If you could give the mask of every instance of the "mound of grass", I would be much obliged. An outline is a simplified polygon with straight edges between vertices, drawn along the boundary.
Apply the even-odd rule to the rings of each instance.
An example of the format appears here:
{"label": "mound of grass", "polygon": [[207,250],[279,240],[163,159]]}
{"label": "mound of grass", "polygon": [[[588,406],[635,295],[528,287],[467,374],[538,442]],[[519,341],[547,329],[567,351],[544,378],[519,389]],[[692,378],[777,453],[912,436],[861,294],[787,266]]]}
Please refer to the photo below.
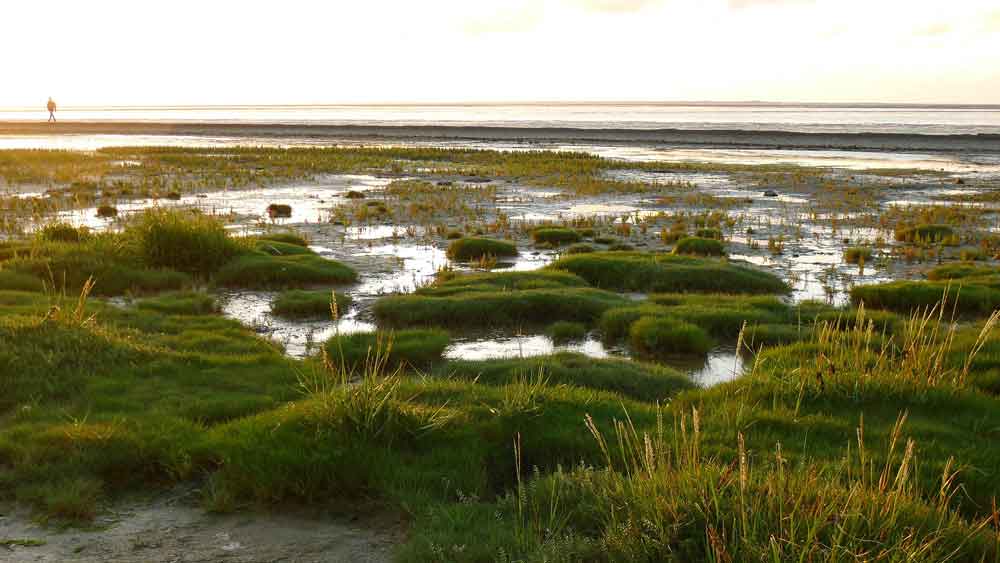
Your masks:
{"label": "mound of grass", "polygon": [[35,276],[5,269],[0,269],[0,290],[9,291],[42,292],[44,289],[44,284],[42,280]]}
{"label": "mound of grass", "polygon": [[299,233],[290,231],[285,231],[283,232],[273,232],[264,234],[257,237],[259,241],[269,241],[276,242],[303,247],[308,247],[308,242],[306,238]]}
{"label": "mound of grass", "polygon": [[789,292],[788,286],[775,275],[748,267],[740,266],[724,261],[672,255],[623,252],[600,252],[587,254],[561,257],[548,268],[569,271],[581,277],[593,286],[616,291],[665,292],[748,293],[752,294]]}
{"label": "mound of grass", "polygon": [[349,372],[356,372],[365,369],[365,364],[378,361],[386,362],[388,369],[424,369],[441,360],[444,351],[450,342],[450,338],[447,332],[440,330],[402,330],[390,332],[361,333],[333,336],[324,345],[324,349],[330,362],[336,366],[343,365]]}
{"label": "mound of grass", "polygon": [[873,250],[868,247],[849,247],[844,252],[844,259],[847,264],[857,264],[870,262],[874,255]]}
{"label": "mound of grass", "polygon": [[165,294],[139,301],[136,305],[137,309],[157,312],[172,315],[206,315],[218,312],[218,306],[214,297],[205,293],[193,292],[178,292]]}
{"label": "mound of grass", "polygon": [[201,213],[157,208],[144,211],[133,219],[126,228],[124,237],[133,240],[143,263],[152,268],[165,268],[196,275],[208,276],[232,259],[242,248],[229,236],[222,223],[216,219]]}
{"label": "mound of grass", "polygon": [[545,243],[557,246],[569,243],[575,243],[580,241],[582,237],[578,231],[569,228],[551,227],[545,227],[532,230],[532,239],[536,244]]}
{"label": "mound of grass", "polygon": [[33,277],[58,292],[77,293],[90,278],[96,282],[92,294],[100,296],[117,296],[129,293],[138,294],[180,290],[193,284],[191,277],[183,273],[167,269],[149,269],[94,249],[81,249],[76,252],[68,252],[59,248],[49,256],[13,259],[6,263],[8,271]]}
{"label": "mound of grass", "polygon": [[475,291],[511,291],[532,289],[575,288],[587,287],[587,282],[578,276],[562,271],[537,270],[520,272],[498,272],[462,274],[447,273],[439,276],[433,285],[417,289],[416,294],[428,296],[444,296]]}
{"label": "mound of grass", "polygon": [[559,343],[582,339],[586,337],[587,333],[587,329],[585,325],[579,323],[563,321],[557,321],[549,326],[546,330],[546,334],[555,342]]}
{"label": "mound of grass", "polygon": [[934,281],[940,281],[970,278],[993,276],[1000,274],[1000,269],[994,267],[982,266],[966,262],[941,265],[927,272],[927,279]]}
{"label": "mound of grass", "polygon": [[949,314],[953,309],[961,314],[976,315],[988,315],[1000,306],[1000,289],[985,285],[980,285],[970,280],[963,284],[951,284],[944,282],[898,281],[881,284],[854,286],[850,293],[852,302],[856,305],[864,304],[868,309],[883,309],[907,314],[918,309],[928,309],[945,300],[945,311]]}
{"label": "mound of grass", "polygon": [[297,244],[261,239],[256,242],[254,246],[255,250],[274,256],[283,256],[298,255],[315,254],[306,247]]}
{"label": "mound of grass", "polygon": [[723,243],[719,240],[714,238],[686,237],[677,241],[673,249],[674,254],[702,256],[725,256],[725,249]]}
{"label": "mound of grass", "polygon": [[925,224],[917,226],[901,227],[895,230],[895,239],[899,242],[928,244],[949,243],[956,239],[956,235],[954,229],[948,225],[938,224]]}
{"label": "mound of grass", "polygon": [[748,325],[743,335],[743,341],[750,349],[755,351],[761,346],[769,346],[782,345],[811,340],[813,336],[812,326],[787,324],[776,324],[768,323]]}
{"label": "mound of grass", "polygon": [[272,313],[277,316],[289,318],[333,318],[332,303],[335,295],[338,314],[344,314],[352,301],[351,297],[344,293],[339,293],[328,290],[290,290],[279,294],[272,304]]}
{"label": "mound of grass", "polygon": [[89,229],[85,227],[75,227],[67,223],[53,223],[45,225],[38,233],[42,240],[52,242],[78,243],[87,239],[90,235]]}
{"label": "mound of grass", "polygon": [[373,311],[378,321],[393,326],[406,326],[415,325],[488,327],[548,324],[559,320],[590,324],[606,310],[626,304],[628,300],[615,294],[591,288],[544,288],[507,291],[455,291],[444,294],[438,293],[424,293],[383,297],[374,304]]}
{"label": "mound of grass", "polygon": [[263,288],[268,287],[296,287],[327,284],[344,284],[356,281],[357,275],[353,269],[339,262],[325,259],[315,254],[305,254],[285,256],[272,256],[262,253],[246,253],[225,264],[216,274],[213,279],[216,284],[229,287]]}
{"label": "mound of grass", "polygon": [[589,253],[597,251],[593,246],[583,243],[571,245],[571,246],[562,251],[566,254],[582,254]]}
{"label": "mound of grass", "polygon": [[433,372],[435,376],[476,382],[487,385],[500,386],[541,377],[551,386],[568,385],[617,393],[630,398],[652,402],[666,399],[682,391],[694,388],[694,384],[684,375],[667,367],[634,361],[614,359],[598,359],[576,353],[565,352],[547,356],[528,358],[476,361],[452,360],[442,365]]}
{"label": "mound of grass", "polygon": [[446,254],[449,259],[459,261],[472,261],[479,260],[485,257],[507,257],[518,256],[517,248],[513,243],[494,239],[476,238],[463,238],[452,241],[449,245]]}
{"label": "mound of grass", "polygon": [[629,332],[629,338],[632,350],[643,357],[660,358],[681,355],[704,355],[714,347],[714,343],[705,331],[693,324],[677,319],[669,317],[645,317],[639,319],[631,325]]}
{"label": "mound of grass", "polygon": [[789,323],[797,319],[812,323],[811,314],[807,314],[805,319],[801,319],[802,311],[793,308],[774,297],[765,296],[710,295],[690,294],[654,294],[645,302],[607,311],[600,319],[599,326],[606,341],[615,341],[626,337],[633,322],[645,317],[671,317],[695,324],[714,336],[722,338],[735,338],[745,325]]}
{"label": "mound of grass", "polygon": [[694,236],[698,238],[721,240],[723,239],[723,235],[721,230],[716,228],[703,228],[695,231]]}

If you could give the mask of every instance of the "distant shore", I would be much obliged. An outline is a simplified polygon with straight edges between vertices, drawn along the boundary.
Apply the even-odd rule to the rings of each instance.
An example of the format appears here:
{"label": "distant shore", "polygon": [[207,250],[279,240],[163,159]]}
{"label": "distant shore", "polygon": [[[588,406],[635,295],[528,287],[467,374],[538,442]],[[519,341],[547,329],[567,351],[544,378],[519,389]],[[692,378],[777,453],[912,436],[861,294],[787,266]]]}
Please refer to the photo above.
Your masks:
{"label": "distant shore", "polygon": [[928,135],[881,133],[808,133],[777,131],[731,130],[557,128],[470,126],[446,126],[336,125],[302,124],[107,122],[60,122],[54,123],[11,121],[0,121],[0,135],[166,135],[215,137],[287,139],[307,139],[360,142],[385,142],[415,140],[444,141],[508,141],[545,143],[552,142],[577,143],[595,142],[629,144],[770,149],[955,152],[1000,153],[1000,135]]}

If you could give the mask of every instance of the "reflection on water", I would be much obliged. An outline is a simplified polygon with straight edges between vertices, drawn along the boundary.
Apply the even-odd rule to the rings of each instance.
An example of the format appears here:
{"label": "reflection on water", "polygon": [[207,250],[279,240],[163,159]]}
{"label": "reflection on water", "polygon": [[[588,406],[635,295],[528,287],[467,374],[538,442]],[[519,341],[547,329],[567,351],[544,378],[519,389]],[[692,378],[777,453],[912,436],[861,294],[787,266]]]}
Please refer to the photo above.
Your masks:
{"label": "reflection on water", "polygon": [[331,319],[309,320],[294,320],[281,318],[271,314],[271,304],[278,294],[273,292],[249,291],[228,291],[219,294],[219,301],[224,315],[237,320],[264,336],[283,346],[289,356],[301,358],[317,352],[317,346],[337,333],[346,334],[372,331],[376,329],[375,325],[357,319],[359,308],[351,307],[337,323]]}
{"label": "reflection on water", "polygon": [[612,353],[621,354],[621,352],[607,349],[602,342],[591,337],[581,341],[556,345],[547,335],[516,335],[514,336],[503,336],[487,339],[458,340],[449,346],[445,353],[445,357],[450,359],[481,360],[529,357],[547,355],[559,352],[577,352],[596,358],[608,358]]}
{"label": "reflection on water", "polygon": [[[543,356],[561,352],[576,352],[595,358],[606,358],[614,356],[628,357],[628,351],[622,348],[608,347],[592,335],[580,341],[556,344],[546,335],[505,335],[482,338],[458,339],[445,350],[445,357],[449,359],[482,360]],[[698,385],[708,387],[734,379],[743,374],[743,359],[735,350],[735,346],[721,346],[712,351],[704,358],[673,358],[663,363],[686,374]]]}

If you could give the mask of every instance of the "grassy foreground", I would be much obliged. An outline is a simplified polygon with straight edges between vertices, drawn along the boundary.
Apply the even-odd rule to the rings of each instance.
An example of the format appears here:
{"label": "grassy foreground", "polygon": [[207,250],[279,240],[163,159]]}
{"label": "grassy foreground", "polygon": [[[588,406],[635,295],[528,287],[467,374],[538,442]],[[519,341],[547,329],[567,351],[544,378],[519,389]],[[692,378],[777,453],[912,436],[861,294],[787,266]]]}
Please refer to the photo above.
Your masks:
{"label": "grassy foreground", "polygon": [[[862,317],[848,327],[820,324],[809,340],[764,351],[751,373],[731,383],[700,391],[669,370],[623,360],[601,362],[573,355],[490,362],[444,362],[425,375],[410,375],[402,362],[386,361],[374,338],[361,345],[373,359],[355,363],[351,386],[334,362],[292,360],[248,330],[216,315],[206,295],[177,294],[148,299],[126,309],[30,292],[0,291],[0,495],[33,505],[40,517],[86,522],[119,493],[204,478],[204,504],[210,510],[231,511],[288,502],[343,505],[374,498],[413,515],[410,539],[398,551],[400,561],[459,561],[862,560],[995,561],[999,555],[996,509],[1000,403],[971,382],[988,363],[967,362],[971,349],[995,348],[993,326],[974,326],[952,335],[916,319],[888,346]],[[413,337],[423,351],[430,334]]]}

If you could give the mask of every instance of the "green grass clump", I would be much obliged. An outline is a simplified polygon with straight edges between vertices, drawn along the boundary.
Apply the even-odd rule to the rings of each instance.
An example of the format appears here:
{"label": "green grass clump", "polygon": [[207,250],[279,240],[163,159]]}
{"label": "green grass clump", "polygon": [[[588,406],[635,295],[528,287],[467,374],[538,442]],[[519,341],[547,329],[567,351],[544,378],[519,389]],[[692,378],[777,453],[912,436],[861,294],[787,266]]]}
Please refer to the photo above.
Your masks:
{"label": "green grass clump", "polygon": [[238,244],[229,236],[222,223],[216,219],[201,213],[164,209],[150,209],[134,218],[125,230],[125,237],[134,241],[141,259],[150,268],[166,268],[191,274],[206,276],[210,275],[233,258],[241,250]]}
{"label": "green grass clump", "polygon": [[765,323],[748,325],[743,335],[743,341],[750,349],[755,351],[761,346],[783,345],[803,341],[811,340],[813,336],[812,326],[788,324]]}
{"label": "green grass clump", "polygon": [[695,387],[688,377],[670,368],[642,362],[616,359],[599,359],[572,352],[563,352],[549,356],[510,359],[475,361],[452,360],[438,367],[433,373],[437,377],[477,382],[486,385],[501,386],[542,377],[549,386],[568,385],[617,393],[629,398],[651,402],[665,400],[681,391],[691,389]]}
{"label": "green grass clump", "polygon": [[677,241],[673,249],[674,254],[702,256],[725,256],[725,249],[723,243],[719,240],[714,238],[686,237]]}
{"label": "green grass clump", "polygon": [[206,315],[218,312],[218,306],[214,297],[205,293],[193,292],[164,293],[156,297],[140,300],[136,305],[137,309],[157,312],[170,315]]}
{"label": "green grass clump", "polygon": [[446,252],[448,259],[459,261],[473,261],[488,257],[508,257],[517,256],[517,248],[513,243],[494,239],[474,238],[461,238],[450,243]]}
{"label": "green grass clump", "polygon": [[954,240],[956,236],[954,229],[948,225],[938,224],[925,224],[922,225],[896,228],[895,233],[895,238],[898,242],[931,244],[942,243],[946,243]]}
{"label": "green grass clump", "polygon": [[723,235],[721,230],[716,228],[703,228],[695,231],[694,236],[698,238],[703,238],[721,240],[723,239]]}
{"label": "green grass clump", "polygon": [[476,291],[456,292],[445,295],[423,294],[400,295],[384,297],[374,303],[373,311],[378,321],[393,326],[406,326],[415,325],[488,327],[515,326],[523,324],[547,324],[557,320],[577,322],[588,324],[593,322],[606,310],[626,304],[626,299],[613,293],[591,288],[547,288],[507,291]]}
{"label": "green grass clump", "polygon": [[303,247],[308,247],[308,241],[304,236],[296,232],[288,231],[282,232],[273,232],[264,234],[257,237],[259,241],[269,241],[276,242]]}
{"label": "green grass clump", "polygon": [[633,350],[638,354],[645,357],[660,358],[681,355],[699,355],[706,354],[714,347],[714,343],[704,330],[693,324],[677,319],[669,317],[645,317],[639,319],[631,325],[629,332],[629,340]]}
{"label": "green grass clump", "polygon": [[89,229],[85,227],[75,227],[67,223],[53,223],[45,225],[39,232],[39,235],[43,241],[73,243],[78,243],[87,239],[90,235]]}
{"label": "green grass clump", "polygon": [[871,261],[874,255],[873,250],[868,247],[849,247],[844,252],[844,259],[847,264],[856,264],[867,263]]}
{"label": "green grass clump", "polygon": [[389,369],[407,369],[411,368],[424,369],[441,360],[444,351],[450,342],[450,338],[447,332],[440,330],[402,330],[393,332],[357,333],[335,336],[326,341],[324,349],[328,359],[334,366],[344,366],[350,373],[364,369],[366,363],[378,359],[385,362]]}
{"label": "green grass clump", "polygon": [[972,278],[962,284],[941,282],[907,281],[898,281],[881,284],[854,286],[850,293],[852,302],[856,305],[864,304],[868,309],[882,309],[907,314],[919,309],[930,308],[945,300],[945,309],[949,314],[953,310],[961,314],[976,315],[987,315],[1000,306],[1000,290],[988,285],[981,285]]}
{"label": "green grass clump", "polygon": [[282,293],[276,297],[272,304],[272,313],[277,316],[289,318],[331,318],[333,314],[333,301],[335,297],[338,314],[343,314],[351,304],[352,299],[349,295],[328,290],[290,290]]}
{"label": "green grass clump", "polygon": [[594,252],[597,250],[594,247],[588,244],[582,243],[574,244],[562,251],[566,254],[582,254]]}
{"label": "green grass clump", "polygon": [[966,262],[941,265],[927,272],[927,279],[934,281],[940,281],[980,277],[994,276],[1000,273],[1000,269],[994,267],[982,266]]}
{"label": "green grass clump", "polygon": [[298,287],[312,285],[353,283],[358,276],[353,269],[339,262],[325,259],[315,254],[307,254],[284,256],[272,256],[262,253],[246,253],[225,264],[214,276],[215,283],[222,286],[256,288],[269,287]]}
{"label": "green grass clump", "polygon": [[42,292],[45,286],[42,280],[35,276],[6,269],[0,269],[0,291],[9,291]]}
{"label": "green grass clump", "polygon": [[545,243],[559,246],[563,244],[579,242],[582,238],[579,232],[574,229],[554,227],[546,227],[536,229],[532,231],[532,239],[536,244]]}
{"label": "green grass clump", "polygon": [[593,286],[616,291],[657,292],[758,293],[784,293],[790,290],[788,286],[776,276],[767,272],[718,260],[660,254],[649,254],[629,252],[598,252],[580,255],[565,256],[551,264],[549,268],[569,271],[581,277]]}
{"label": "green grass clump", "polygon": [[633,323],[643,317],[671,317],[695,324],[714,336],[722,338],[735,338],[745,325],[786,323],[794,321],[800,312],[772,296],[709,295],[695,294],[659,294],[650,296],[647,301],[608,311],[602,315],[599,323],[604,339],[613,342],[626,337]]}
{"label": "green grass clump", "polygon": [[274,256],[281,256],[302,255],[315,254],[311,250],[304,246],[290,243],[262,239],[257,241],[254,245],[255,250]]}
{"label": "green grass clump", "polygon": [[579,277],[568,272],[547,270],[536,270],[520,272],[498,272],[463,274],[446,273],[440,274],[433,285],[420,288],[415,293],[427,296],[444,296],[475,291],[515,291],[531,289],[578,288],[588,287],[586,281]]}
{"label": "green grass clump", "polygon": [[77,293],[91,277],[96,283],[92,294],[102,296],[117,296],[129,293],[138,294],[179,290],[192,285],[193,281],[189,275],[168,269],[150,269],[133,260],[112,255],[99,248],[81,248],[77,245],[72,245],[76,250],[51,246],[49,255],[30,258],[16,258],[5,263],[7,271],[33,277],[48,285],[49,289],[60,292]]}
{"label": "green grass clump", "polygon": [[586,326],[580,323],[561,321],[557,321],[549,326],[546,330],[546,334],[555,342],[565,342],[575,340],[580,340],[586,337],[587,331]]}

